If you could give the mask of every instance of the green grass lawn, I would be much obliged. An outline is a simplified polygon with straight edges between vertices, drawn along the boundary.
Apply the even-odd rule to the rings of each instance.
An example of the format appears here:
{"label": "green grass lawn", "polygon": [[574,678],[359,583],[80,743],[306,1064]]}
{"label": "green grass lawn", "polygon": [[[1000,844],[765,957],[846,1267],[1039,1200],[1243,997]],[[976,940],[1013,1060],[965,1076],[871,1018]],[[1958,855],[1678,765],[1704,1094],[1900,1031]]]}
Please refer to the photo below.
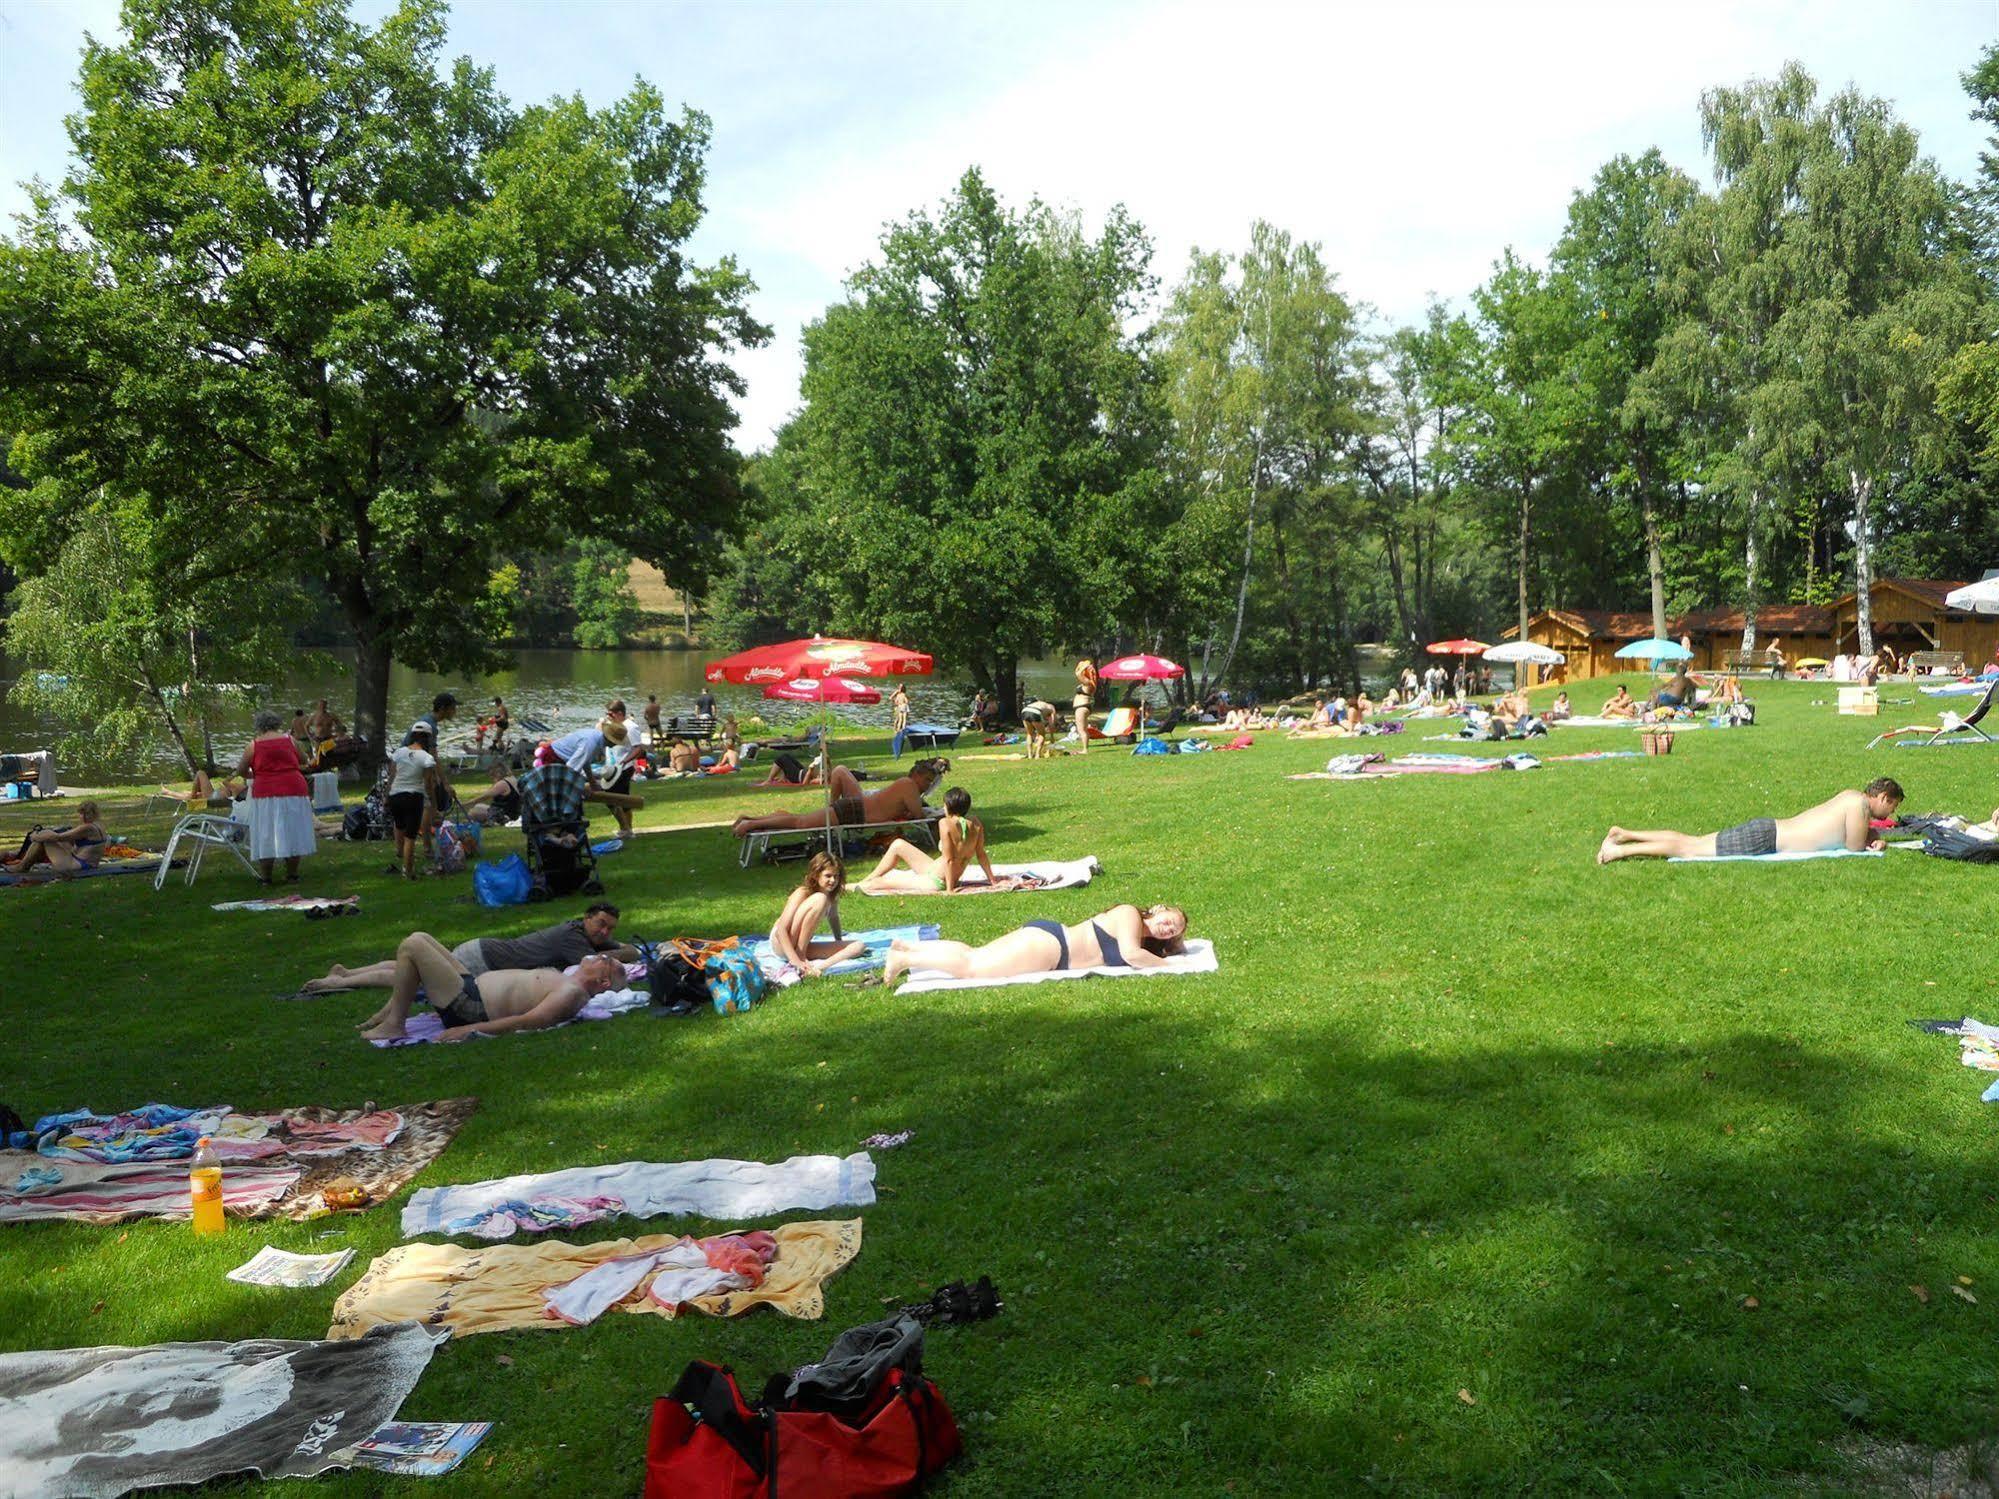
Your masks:
{"label": "green grass lawn", "polygon": [[[926,1360],[964,1423],[969,1454],[948,1493],[1836,1493],[1860,1481],[1846,1454],[1871,1443],[1947,1448],[1994,1434],[1999,1313],[1988,1081],[1908,1018],[1999,1013],[1989,938],[1999,871],[1895,852],[1882,859],[1771,866],[1592,862],[1608,823],[1707,830],[1895,773],[1918,810],[1988,813],[1999,799],[1999,747],[1864,751],[1878,727],[1925,716],[1923,700],[1871,720],[1836,717],[1827,684],[1757,685],[1757,728],[1685,735],[1673,756],[1378,783],[1287,782],[1340,747],[1261,734],[1254,752],[1146,761],[1116,751],[1052,763],[959,762],[1000,858],[1099,856],[1094,887],[1038,896],[847,901],[849,927],[927,920],[977,942],[1039,914],[1075,920],[1116,902],[1176,901],[1220,951],[1219,975],[901,996],[808,982],[744,1016],[660,1023],[642,1015],[486,1043],[377,1052],[352,1036],[374,998],[273,1001],[330,961],[378,957],[412,927],[446,940],[529,929],[582,902],[490,913],[470,903],[469,880],[391,881],[382,847],[326,846],[302,888],[364,895],[359,920],[210,912],[208,902],[252,893],[238,869],[216,862],[194,890],[126,878],[0,894],[9,961],[0,1096],[24,1114],[149,1102],[356,1106],[476,1094],[481,1108],[423,1183],[622,1160],[849,1152],[871,1131],[915,1128],[915,1143],[879,1158],[881,1197],[822,1321],[613,1318],[583,1329],[470,1337],[440,1349],[404,1416],[501,1423],[449,1486],[453,1492],[634,1493],[650,1403],[693,1357],[733,1364],[749,1383],[817,1355],[837,1332],[946,1280],[992,1274],[1007,1303],[994,1323],[932,1332]],[[0,1229],[0,1348],[323,1335],[338,1290],[260,1291],[222,1279],[260,1244],[374,1255],[397,1243],[397,1204],[315,1224],[235,1224],[215,1240],[159,1223]],[[740,870],[725,828],[643,835],[603,865],[628,933],[718,935],[767,927],[797,868]],[[714,783],[652,786],[642,826],[664,828],[804,802]],[[314,1482],[314,1493],[417,1491],[422,1483],[355,1473]],[[1629,730],[1565,730],[1538,750],[1637,747]]]}

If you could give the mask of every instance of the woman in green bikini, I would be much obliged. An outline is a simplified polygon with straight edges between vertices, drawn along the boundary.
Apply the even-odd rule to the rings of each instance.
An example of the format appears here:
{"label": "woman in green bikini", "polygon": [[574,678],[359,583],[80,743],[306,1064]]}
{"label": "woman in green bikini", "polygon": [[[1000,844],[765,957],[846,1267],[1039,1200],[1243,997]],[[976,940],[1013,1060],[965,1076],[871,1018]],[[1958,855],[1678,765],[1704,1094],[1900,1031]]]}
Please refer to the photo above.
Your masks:
{"label": "woman in green bikini", "polygon": [[1020,889],[1020,881],[1002,881],[996,877],[986,850],[984,827],[978,819],[970,816],[971,797],[962,787],[953,787],[944,794],[945,816],[939,824],[940,853],[934,857],[903,838],[894,839],[877,866],[857,887],[869,895],[956,893],[968,866],[975,860],[985,875],[985,889]]}

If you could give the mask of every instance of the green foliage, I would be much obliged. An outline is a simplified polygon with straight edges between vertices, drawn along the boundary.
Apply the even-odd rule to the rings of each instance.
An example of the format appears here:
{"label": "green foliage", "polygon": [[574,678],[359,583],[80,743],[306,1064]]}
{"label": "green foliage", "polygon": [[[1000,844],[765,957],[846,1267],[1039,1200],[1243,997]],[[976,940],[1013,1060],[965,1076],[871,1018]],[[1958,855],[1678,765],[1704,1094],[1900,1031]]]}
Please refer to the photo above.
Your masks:
{"label": "green foliage", "polygon": [[210,757],[207,720],[223,693],[276,684],[302,664],[290,633],[305,604],[298,590],[253,574],[239,577],[220,570],[226,560],[200,556],[186,572],[164,568],[151,553],[156,536],[141,506],[106,501],[84,511],[48,566],[17,588],[5,629],[5,647],[23,668],[8,696],[65,727],[56,746],[65,763],[91,773],[126,771],[164,734],[174,743],[190,775]]}
{"label": "green foliage", "polygon": [[614,543],[588,539],[578,547],[579,554],[572,567],[576,621],[574,638],[577,646],[587,649],[609,649],[627,643],[639,625],[639,608],[628,583],[629,556]]}
{"label": "green foliage", "polygon": [[750,283],[730,262],[693,266],[684,247],[699,221],[708,121],[691,110],[674,119],[648,84],[599,111],[572,97],[516,111],[472,63],[443,67],[444,9],[434,0],[405,0],[373,29],[352,19],[343,0],[129,0],[121,37],[86,48],[72,133],[78,165],[59,193],[40,193],[18,240],[0,247],[0,422],[24,434],[15,451],[37,486],[32,504],[9,507],[16,547],[44,560],[86,496],[108,481],[148,500],[166,561],[221,529],[288,577],[316,576],[340,607],[362,656],[356,729],[377,737],[390,654],[428,668],[480,666],[494,655],[483,585],[500,558],[594,536],[646,557],[692,552],[729,517],[735,490],[726,394],[738,384],[720,356],[765,335],[743,309]]}

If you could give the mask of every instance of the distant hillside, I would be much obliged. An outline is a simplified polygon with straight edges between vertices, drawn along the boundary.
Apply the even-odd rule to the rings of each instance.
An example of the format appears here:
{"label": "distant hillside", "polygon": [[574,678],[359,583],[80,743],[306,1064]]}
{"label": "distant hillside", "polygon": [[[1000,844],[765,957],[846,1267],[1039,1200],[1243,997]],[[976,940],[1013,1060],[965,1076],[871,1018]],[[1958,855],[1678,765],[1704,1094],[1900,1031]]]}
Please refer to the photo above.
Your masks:
{"label": "distant hillside", "polygon": [[634,644],[687,649],[699,642],[698,618],[691,638],[688,630],[685,603],[680,592],[671,586],[658,568],[644,561],[634,560],[629,564],[628,580],[632,595],[644,616]]}

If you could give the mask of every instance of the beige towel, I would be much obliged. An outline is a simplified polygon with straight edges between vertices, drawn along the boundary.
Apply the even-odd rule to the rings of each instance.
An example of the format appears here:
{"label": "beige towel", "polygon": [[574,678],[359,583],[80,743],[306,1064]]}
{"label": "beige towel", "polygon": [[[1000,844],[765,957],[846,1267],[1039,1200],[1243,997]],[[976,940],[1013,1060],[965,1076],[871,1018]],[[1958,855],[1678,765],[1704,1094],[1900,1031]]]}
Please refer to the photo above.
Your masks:
{"label": "beige towel", "polygon": [[[375,1325],[408,1321],[449,1329],[456,1335],[528,1328],[555,1329],[570,1325],[544,1315],[544,1289],[571,1280],[604,1261],[666,1248],[682,1236],[663,1234],[577,1245],[558,1240],[464,1248],[449,1244],[411,1243],[392,1250],[374,1260],[362,1277],[336,1301],[329,1339],[355,1339]],[[823,1314],[823,1285],[853,1259],[861,1247],[862,1219],[791,1223],[774,1230],[778,1248],[761,1287],[695,1299],[686,1305],[713,1316],[735,1316],[763,1303],[792,1318],[817,1319]],[[633,1313],[675,1315],[645,1297],[643,1283],[615,1309]]]}

